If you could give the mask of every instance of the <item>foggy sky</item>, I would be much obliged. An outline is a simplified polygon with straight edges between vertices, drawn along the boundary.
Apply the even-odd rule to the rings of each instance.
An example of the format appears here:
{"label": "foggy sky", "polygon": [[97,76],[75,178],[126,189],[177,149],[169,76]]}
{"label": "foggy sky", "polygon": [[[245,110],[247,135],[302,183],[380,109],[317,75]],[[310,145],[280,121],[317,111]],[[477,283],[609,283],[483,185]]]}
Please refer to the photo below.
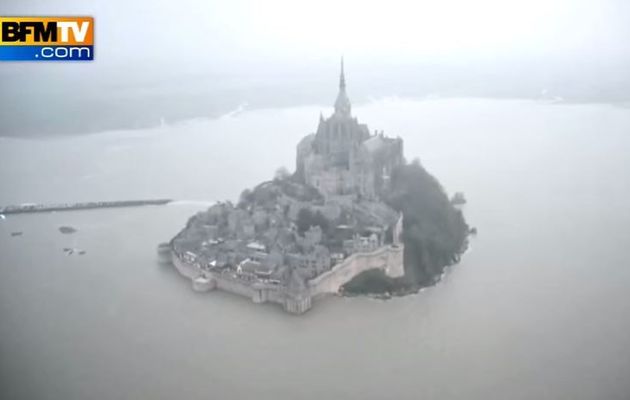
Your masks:
{"label": "foggy sky", "polygon": [[219,1],[189,0],[174,1],[68,0],[1,1],[1,15],[90,15],[95,17],[95,61],[82,63],[0,63],[0,81],[4,92],[1,135],[65,133],[147,125],[161,120],[216,115],[246,102],[253,107],[327,103],[334,94],[340,55],[345,55],[348,68],[350,95],[354,101],[393,95],[420,97],[430,95],[459,96],[534,97],[543,92],[572,101],[627,101],[630,93],[630,53],[626,42],[630,35],[630,6],[625,0],[487,0],[351,1],[341,2],[328,0],[302,2],[286,0],[255,1],[251,0]]}

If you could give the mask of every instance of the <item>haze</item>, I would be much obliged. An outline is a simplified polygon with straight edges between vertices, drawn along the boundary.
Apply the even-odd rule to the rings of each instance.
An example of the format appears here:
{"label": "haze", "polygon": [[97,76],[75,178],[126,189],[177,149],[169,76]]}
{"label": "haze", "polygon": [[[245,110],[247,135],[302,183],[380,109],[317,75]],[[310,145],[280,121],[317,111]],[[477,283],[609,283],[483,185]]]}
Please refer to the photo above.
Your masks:
{"label": "haze", "polygon": [[330,95],[327,85],[337,74],[339,56],[346,55],[351,93],[355,102],[392,95],[423,98],[427,95],[536,98],[543,96],[581,102],[626,102],[630,91],[630,57],[625,40],[630,37],[629,6],[624,0],[438,1],[338,1],[296,2],[287,0],[211,2],[198,0],[168,1],[3,1],[0,11],[3,15],[37,15],[82,14],[95,16],[96,59],[92,62],[74,64],[8,63],[0,64],[0,76],[5,100],[0,115],[3,122],[0,134],[13,136],[75,133],[157,125],[163,120],[172,121],[195,117],[216,116],[245,103],[253,108],[327,103]]}
{"label": "haze", "polygon": [[[0,400],[162,399],[251,399],[628,400],[630,392],[630,266],[627,255],[630,241],[630,51],[630,2],[625,0],[332,1],[74,0],[0,0],[0,15],[92,15],[95,19],[95,61],[75,63],[0,63],[0,206],[164,198],[175,199],[169,205],[0,215]],[[192,216],[218,201],[237,201],[241,192],[273,177],[279,166],[295,170],[297,142],[316,129],[321,114],[331,116],[339,85],[339,64],[342,54],[352,115],[371,129],[404,139],[405,157],[418,160],[440,182],[449,198],[456,192],[465,193],[464,217],[477,232],[458,264],[448,267],[436,284],[411,295],[384,300],[367,297],[329,296],[303,315],[291,317],[273,304],[258,304],[226,292],[196,293],[171,265],[158,263],[157,245],[174,237]]]}

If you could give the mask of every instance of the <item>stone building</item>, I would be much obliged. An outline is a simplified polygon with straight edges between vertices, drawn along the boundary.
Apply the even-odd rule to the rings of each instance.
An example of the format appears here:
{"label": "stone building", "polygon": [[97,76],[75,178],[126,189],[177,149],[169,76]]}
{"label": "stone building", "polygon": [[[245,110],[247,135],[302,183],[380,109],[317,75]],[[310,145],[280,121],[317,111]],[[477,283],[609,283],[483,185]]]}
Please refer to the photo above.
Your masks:
{"label": "stone building", "polygon": [[292,268],[302,271],[305,277],[310,279],[330,269],[332,262],[331,256],[329,250],[324,246],[316,244],[310,252],[306,253],[288,253],[285,258],[288,265]]}
{"label": "stone building", "polygon": [[359,123],[356,117],[351,115],[351,104],[346,92],[345,74],[342,60],[338,95],[334,105],[335,112],[329,118],[325,118],[320,114],[319,124],[316,132],[305,137],[298,143],[297,150],[296,175],[303,182],[316,188],[327,199],[334,196],[351,195],[367,198],[375,198],[389,177],[393,168],[404,163],[402,139],[386,137],[382,132],[371,134],[366,124]]}

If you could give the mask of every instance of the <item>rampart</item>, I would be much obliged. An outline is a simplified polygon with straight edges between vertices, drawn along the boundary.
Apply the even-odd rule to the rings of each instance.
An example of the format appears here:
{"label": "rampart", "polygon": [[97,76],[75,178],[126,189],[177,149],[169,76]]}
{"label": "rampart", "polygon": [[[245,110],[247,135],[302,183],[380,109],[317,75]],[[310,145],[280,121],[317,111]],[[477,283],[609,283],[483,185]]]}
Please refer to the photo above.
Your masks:
{"label": "rampart", "polygon": [[269,302],[281,304],[286,311],[293,314],[302,314],[312,307],[312,299],[330,294],[338,294],[342,286],[360,273],[373,269],[383,270],[389,277],[399,277],[404,275],[403,256],[403,247],[399,245],[388,245],[368,253],[354,253],[328,271],[308,281],[306,287],[302,290],[297,292],[290,290],[286,285],[268,283],[261,281],[250,282],[242,279],[233,273],[206,271],[181,259],[175,252],[171,252],[172,262],[181,275],[191,279],[194,290],[202,292],[218,289],[250,298],[255,303],[262,303]]}
{"label": "rampart", "polygon": [[387,276],[394,277],[400,277],[404,275],[403,254],[403,246],[388,245],[381,247],[374,251],[369,253],[356,253],[351,255],[341,263],[336,265],[330,270],[323,273],[308,282],[311,295],[314,297],[326,294],[333,294],[338,293],[341,287],[360,273],[373,269],[379,269],[384,271]]}

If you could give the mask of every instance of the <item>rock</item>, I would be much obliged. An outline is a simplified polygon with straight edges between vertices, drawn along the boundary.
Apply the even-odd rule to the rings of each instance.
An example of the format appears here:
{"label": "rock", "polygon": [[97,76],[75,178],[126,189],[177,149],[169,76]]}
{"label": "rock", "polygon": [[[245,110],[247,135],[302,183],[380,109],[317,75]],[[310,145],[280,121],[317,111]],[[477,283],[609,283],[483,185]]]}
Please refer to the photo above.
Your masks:
{"label": "rock", "polygon": [[17,232],[11,232],[11,236],[14,237],[18,236],[22,236],[23,232],[19,231],[15,231]]}
{"label": "rock", "polygon": [[74,228],[69,226],[61,226],[60,228],[59,226],[59,231],[63,234],[71,234],[77,232],[77,229]]}
{"label": "rock", "polygon": [[456,206],[459,205],[463,205],[467,202],[463,193],[461,192],[456,192],[451,199],[451,204]]}
{"label": "rock", "polygon": [[69,256],[75,254],[81,255],[85,255],[86,253],[86,251],[75,248],[69,248],[65,247],[67,248],[63,248],[64,253]]}

